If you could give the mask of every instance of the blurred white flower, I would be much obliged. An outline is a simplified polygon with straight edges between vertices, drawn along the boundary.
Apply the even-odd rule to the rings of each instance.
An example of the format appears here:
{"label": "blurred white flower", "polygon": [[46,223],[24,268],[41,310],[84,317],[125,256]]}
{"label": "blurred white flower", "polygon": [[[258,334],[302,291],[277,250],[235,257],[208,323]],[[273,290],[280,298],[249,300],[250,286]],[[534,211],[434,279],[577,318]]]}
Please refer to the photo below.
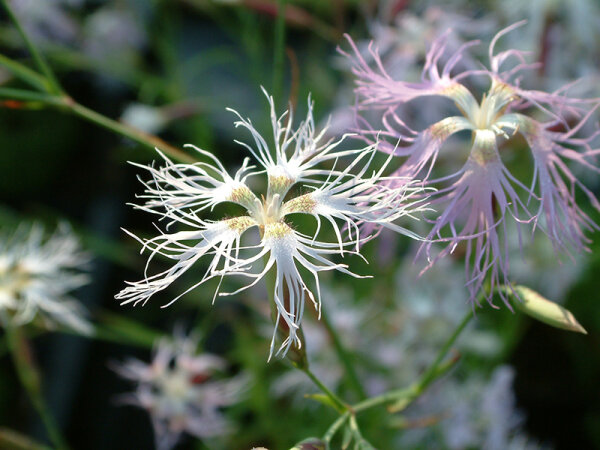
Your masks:
{"label": "blurred white flower", "polygon": [[152,421],[157,449],[166,450],[173,448],[184,432],[199,438],[208,438],[227,435],[233,431],[232,426],[222,413],[221,408],[241,401],[249,381],[244,373],[228,379],[212,380],[213,375],[226,369],[227,363],[220,357],[205,353],[197,353],[198,336],[193,334],[186,336],[176,331],[173,339],[164,337],[158,341],[152,362],[148,364],[133,358],[114,366],[114,370],[121,376],[136,383],[134,392],[121,396],[121,400],[125,403],[141,407],[147,411]]}
{"label": "blurred white flower", "polygon": [[42,225],[34,224],[28,231],[21,227],[11,236],[6,235],[0,236],[0,310],[6,311],[13,322],[17,325],[23,325],[39,318],[47,327],[54,327],[58,325],[66,326],[82,333],[92,333],[92,326],[84,317],[84,310],[79,302],[69,296],[69,292],[89,282],[87,274],[80,272],[89,260],[89,256],[81,250],[80,243],[68,225],[62,223],[51,237],[45,238]]}
{"label": "blurred white flower", "polygon": [[[405,259],[396,272],[395,285],[390,288],[393,301],[398,307],[391,310],[380,304],[380,311],[373,321],[377,323],[378,332],[368,334],[361,351],[371,368],[377,368],[366,375],[365,385],[369,394],[378,394],[398,386],[407,385],[414,381],[435,358],[440,348],[468,311],[464,290],[464,282],[462,278],[464,270],[457,261],[446,260],[438,267],[433,266],[433,272],[425,272],[419,279],[419,268],[409,259]],[[480,327],[477,322],[465,330],[455,347],[463,354],[486,359],[496,357],[502,348],[502,342],[499,336],[491,330]],[[456,303],[465,304],[465,308],[457,308]]]}
{"label": "blurred white flower", "polygon": [[164,111],[164,109],[139,103],[130,103],[123,112],[120,120],[125,123],[141,130],[147,133],[153,134],[160,133],[168,123],[170,119]]}
{"label": "blurred white flower", "polygon": [[83,6],[84,0],[10,0],[10,3],[22,24],[25,29],[32,38],[42,44],[49,39],[65,42],[74,42],[79,30],[79,25],[69,12]]}
{"label": "blurred white flower", "polygon": [[103,62],[112,62],[117,63],[125,62],[130,63],[131,59],[139,58],[139,53],[147,43],[147,36],[139,14],[124,4],[117,6],[109,5],[99,9],[86,18],[83,28],[83,49],[87,55]]}
{"label": "blurred white flower", "polygon": [[[467,41],[492,35],[496,25],[494,20],[485,18],[475,18],[448,10],[444,7],[436,6],[429,6],[421,13],[415,13],[411,11],[405,11],[397,15],[393,24],[389,24],[380,19],[370,22],[370,28],[373,45],[379,52],[389,74],[393,77],[412,78],[416,80],[420,78],[419,62],[425,58],[430,44],[450,29],[454,30],[454,34],[446,36],[446,44],[452,53],[458,51]],[[464,69],[472,69],[480,67],[477,62],[471,55],[466,55],[460,63]],[[375,63],[368,51],[369,42],[361,42],[358,47],[364,49],[364,55],[371,63]]]}
{"label": "blurred white flower", "polygon": [[557,89],[571,79],[588,76],[597,77],[597,61],[600,56],[600,3],[596,0],[534,0],[526,2],[515,0],[508,0],[494,3],[494,15],[508,24],[525,19],[529,22],[527,28],[517,35],[508,35],[507,40],[512,47],[529,49],[542,64],[537,72],[530,74],[537,86],[544,86],[549,89]]}
{"label": "blurred white flower", "polygon": [[571,287],[579,278],[587,264],[589,259],[588,253],[583,253],[567,262],[556,257],[553,246],[548,240],[538,236],[531,241],[532,251],[522,252],[516,231],[509,228],[508,239],[509,249],[514,256],[511,268],[511,275],[516,283],[530,287],[541,293],[551,297],[552,301],[562,303]]}
{"label": "blurred white flower", "polygon": [[[488,450],[518,450],[547,448],[529,437],[522,429],[524,416],[516,407],[513,389],[514,371],[512,367],[504,365],[497,368],[488,377],[473,371],[464,378],[452,377],[436,384],[426,393],[405,411],[405,423],[408,427],[400,437],[398,443],[399,448],[423,447],[428,448],[446,448],[456,450],[475,448],[482,448]],[[430,428],[421,428],[419,424],[427,424]]]}
{"label": "blurred white flower", "polygon": [[[276,308],[276,323],[270,350],[272,357],[278,330],[288,334],[278,352],[285,355],[292,345],[300,348],[302,343],[298,332],[306,301],[310,300],[316,310],[320,310],[319,272],[335,270],[356,277],[345,264],[332,262],[328,257],[335,255],[358,254],[360,244],[367,239],[360,236],[359,225],[366,223],[377,224],[415,238],[413,233],[392,222],[423,208],[415,209],[411,199],[416,192],[422,192],[411,182],[391,189],[380,183],[391,179],[382,175],[387,163],[377,171],[368,172],[376,151],[375,146],[350,150],[339,150],[340,141],[325,140],[323,131],[315,132],[311,101],[309,97],[307,117],[296,130],[292,129],[292,117],[286,112],[277,118],[272,98],[265,92],[271,108],[271,121],[274,145],[269,145],[248,119],[239,118],[235,125],[247,129],[252,135],[254,147],[239,141],[258,161],[264,170],[255,173],[247,157],[232,178],[219,160],[211,153],[196,148],[200,156],[210,159],[213,163],[175,164],[163,155],[166,165],[161,168],[139,166],[151,172],[152,180],[145,184],[145,204],[136,207],[170,221],[169,225],[178,224],[190,229],[146,239],[138,239],[151,252],[148,263],[158,254],[175,262],[174,266],[160,273],[145,276],[140,282],[132,282],[116,296],[124,304],[146,302],[152,295],[165,289],[204,256],[212,255],[209,268],[201,279],[169,304],[209,279],[237,275],[252,279],[248,284],[234,292],[219,294],[219,287],[214,295],[231,295],[255,285],[272,269],[276,272],[273,296]],[[202,220],[197,213],[226,202],[244,207],[244,215],[215,221]],[[308,235],[296,230],[292,225],[291,215],[306,214],[315,218],[316,224]],[[246,183],[248,177],[266,173],[268,183],[267,194],[259,197],[252,192]],[[259,244],[246,247],[241,245],[242,235],[251,228],[258,229],[261,240]],[[332,242],[319,239],[322,221],[330,225],[336,237]],[[301,183],[307,193],[288,196],[292,187]],[[347,167],[338,169],[338,158],[351,155],[352,159]],[[300,270],[306,271],[316,288],[309,288]],[[323,162],[330,162],[334,168],[321,169],[316,167]]]}

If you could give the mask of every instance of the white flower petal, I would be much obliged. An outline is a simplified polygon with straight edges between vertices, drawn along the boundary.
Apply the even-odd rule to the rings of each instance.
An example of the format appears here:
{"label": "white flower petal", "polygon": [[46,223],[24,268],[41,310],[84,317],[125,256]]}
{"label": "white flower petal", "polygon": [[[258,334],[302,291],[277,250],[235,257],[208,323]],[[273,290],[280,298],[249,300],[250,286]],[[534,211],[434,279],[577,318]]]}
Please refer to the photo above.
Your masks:
{"label": "white flower petal", "polygon": [[[199,259],[207,254],[212,254],[212,260],[204,276],[199,282],[188,289],[166,305],[167,306],[220,271],[226,271],[235,259],[240,249],[240,236],[249,228],[257,224],[251,217],[243,216],[218,222],[204,223],[199,229],[192,231],[185,231],[169,234],[163,234],[150,240],[142,240],[136,237],[144,246],[142,250],[148,248],[151,252],[146,267],[145,278],[138,282],[128,282],[129,286],[114,297],[123,301],[121,304],[145,302],[153,295],[165,289],[190,268]],[[162,272],[152,275],[147,275],[147,269],[150,262],[158,254],[176,261],[172,267]],[[184,244],[188,241],[198,241],[192,245]]]}

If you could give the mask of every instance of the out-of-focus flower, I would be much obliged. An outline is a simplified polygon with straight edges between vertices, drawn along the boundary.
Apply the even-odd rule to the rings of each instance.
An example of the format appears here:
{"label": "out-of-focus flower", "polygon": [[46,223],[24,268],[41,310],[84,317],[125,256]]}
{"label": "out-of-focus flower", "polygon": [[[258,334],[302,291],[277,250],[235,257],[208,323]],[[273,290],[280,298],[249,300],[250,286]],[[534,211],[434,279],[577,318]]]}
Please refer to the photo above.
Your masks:
{"label": "out-of-focus flower", "polygon": [[86,334],[92,332],[92,326],[84,317],[84,311],[79,302],[69,296],[69,292],[89,282],[87,274],[81,272],[90,258],[81,249],[80,244],[68,225],[62,223],[51,237],[45,238],[43,227],[35,223],[28,231],[20,229],[12,236],[0,236],[0,310],[6,311],[13,322],[17,325],[23,325],[39,318],[47,327],[65,326]]}
{"label": "out-of-focus flower", "polygon": [[[276,324],[270,351],[272,356],[279,325],[288,333],[278,352],[286,353],[292,344],[301,347],[301,341],[298,333],[306,300],[310,300],[318,311],[321,305],[318,272],[336,270],[355,277],[345,264],[332,262],[328,256],[357,253],[362,242],[358,226],[365,222],[379,224],[413,237],[409,231],[393,223],[396,219],[414,212],[411,197],[422,190],[413,188],[411,182],[395,188],[386,187],[382,182],[391,180],[382,175],[385,165],[380,170],[367,173],[376,151],[374,146],[356,150],[338,150],[341,141],[324,140],[324,131],[315,132],[310,98],[307,118],[294,131],[291,114],[277,117],[272,98],[265,93],[270,103],[274,146],[269,145],[249,121],[240,116],[237,125],[251,132],[255,147],[242,143],[256,158],[264,170],[255,173],[247,158],[232,178],[217,158],[204,150],[196,149],[200,156],[211,159],[213,163],[175,164],[163,156],[167,166],[159,168],[141,166],[149,171],[153,178],[146,186],[144,197],[146,204],[137,207],[191,229],[170,234],[164,233],[152,239],[139,239],[143,246],[151,251],[149,261],[158,253],[175,262],[174,266],[163,272],[147,276],[142,280],[131,284],[116,296],[123,304],[145,302],[154,294],[165,289],[204,255],[211,255],[212,259],[205,276],[170,303],[211,278],[239,275],[252,279],[250,283],[235,292],[218,295],[230,295],[254,285],[271,270],[275,270],[274,300],[276,308]],[[245,215],[214,221],[200,219],[199,213],[225,202],[235,203],[245,209]],[[296,231],[290,220],[294,214],[308,214],[316,218],[317,226],[312,236]],[[246,184],[248,177],[266,172],[268,182],[267,194],[259,199]],[[258,229],[261,240],[260,244],[247,247],[241,245],[241,236],[251,228]],[[337,238],[334,242],[319,240],[322,219],[330,224]],[[314,281],[316,294],[307,286],[299,268],[306,270]],[[288,198],[291,188],[300,183],[309,192]],[[345,168],[337,168],[338,158],[352,156],[352,162]],[[316,168],[320,163],[333,161],[334,167],[327,169]],[[343,233],[348,235],[348,241],[343,240]]]}
{"label": "out-of-focus flower", "polygon": [[[596,223],[575,203],[575,189],[580,189],[597,210],[600,205],[591,191],[584,186],[568,167],[567,162],[574,162],[598,172],[592,160],[598,152],[590,147],[599,131],[590,131],[586,126],[599,104],[597,99],[589,100],[567,97],[571,84],[553,93],[524,89],[519,82],[520,72],[537,66],[526,62],[524,51],[512,49],[496,53],[495,46],[499,38],[523,24],[518,23],[499,32],[489,46],[490,69],[455,71],[465,51],[477,42],[467,42],[441,64],[441,58],[447,50],[447,39],[445,35],[434,41],[428,53],[421,82],[405,82],[392,78],[383,66],[376,49],[370,48],[375,68],[368,64],[350,39],[354,51],[353,70],[357,78],[356,92],[360,98],[359,110],[376,110],[381,112],[384,131],[364,130],[364,136],[387,136],[392,141],[379,143],[380,150],[406,158],[397,174],[403,178],[421,177],[426,185],[440,187],[427,201],[441,209],[422,248],[432,265],[442,257],[454,251],[461,242],[465,242],[467,283],[472,303],[483,290],[490,305],[495,285],[508,282],[509,263],[505,219],[514,218],[520,240],[521,226],[529,224],[533,230],[542,229],[557,250],[583,250],[587,241],[583,231],[597,229]],[[462,115],[446,117],[421,131],[412,130],[399,114],[400,106],[419,99],[433,96],[451,100]],[[471,148],[466,162],[458,171],[435,178],[432,174],[442,147],[449,137],[463,131],[470,131],[472,136]],[[516,135],[522,135],[531,152],[534,168],[529,187],[509,171],[500,155],[521,144]],[[475,76],[487,77],[490,81],[489,89],[478,101],[464,83],[463,79]],[[438,254],[432,254],[434,239],[448,244]],[[545,115],[546,119],[538,120],[534,113]],[[499,149],[498,140],[509,141]],[[490,290],[482,289],[489,280]],[[501,294],[502,299],[510,307],[505,295]]]}
{"label": "out-of-focus flower", "polygon": [[96,11],[87,17],[83,29],[84,38],[83,49],[88,56],[106,62],[111,62],[117,64],[139,58],[139,53],[148,40],[138,13],[124,6],[107,6]]}
{"label": "out-of-focus flower", "polygon": [[157,107],[135,102],[129,104],[122,113],[120,120],[129,125],[151,134],[156,134],[161,132],[173,121],[198,114],[199,109],[199,105],[193,102],[183,101],[168,105]]}
{"label": "out-of-focus flower", "polygon": [[163,130],[166,125],[168,124],[169,120],[163,109],[139,103],[132,103],[124,110],[120,120],[125,123],[148,133],[155,134]]}
{"label": "out-of-focus flower", "polygon": [[[464,15],[459,14],[438,6],[430,6],[421,14],[406,10],[396,16],[393,24],[388,24],[381,19],[372,21],[369,25],[370,33],[372,37],[372,46],[377,49],[386,69],[392,76],[405,79],[411,78],[417,68],[419,63],[427,54],[427,45],[434,41],[451,29],[455,32],[446,36],[447,55],[440,55],[444,58],[460,49],[465,42],[491,33],[495,25],[493,20],[487,19],[477,19]],[[465,68],[472,69],[478,67],[477,60],[469,55],[465,55],[465,59],[460,62]],[[368,43],[363,43],[358,45],[362,50],[361,54],[370,62],[374,62],[368,50]]]}
{"label": "out-of-focus flower", "polygon": [[555,251],[550,241],[542,235],[536,236],[529,245],[527,252],[522,252],[521,247],[515,227],[507,228],[511,263],[511,282],[532,287],[551,297],[552,301],[560,303],[564,300],[571,287],[580,277],[589,259],[589,254],[583,253],[576,259],[567,264],[556,258]]}
{"label": "out-of-focus flower", "polygon": [[69,14],[71,10],[83,6],[84,0],[46,0],[42,1],[34,0],[10,0],[10,3],[26,30],[33,39],[42,43],[48,39],[57,40],[63,42],[73,42],[79,31],[79,26],[76,20]]}
{"label": "out-of-focus flower", "polygon": [[524,416],[516,407],[515,396],[512,388],[515,372],[511,366],[499,366],[486,381],[480,374],[472,375],[460,383],[456,380],[441,384],[425,396],[412,414],[432,414],[440,419],[437,429],[440,433],[446,447],[451,449],[482,448],[493,450],[507,449],[520,450],[541,448],[540,444],[528,438],[522,429]]}
{"label": "out-of-focus flower", "polygon": [[[370,371],[365,376],[365,386],[370,395],[378,394],[397,387],[410,384],[422,373],[435,358],[440,348],[446,341],[448,337],[463,319],[466,312],[463,308],[456,308],[457,303],[464,303],[464,282],[461,277],[463,270],[457,262],[449,258],[440,261],[422,276],[418,283],[414,282],[420,269],[408,258],[396,270],[394,286],[389,287],[389,303],[402,306],[392,309],[380,307],[380,311],[375,310],[371,314],[371,325],[361,329],[377,329],[376,333],[368,332],[360,351],[369,362]],[[502,339],[493,331],[476,322],[465,331],[455,347],[462,355],[487,360],[497,357],[502,348]]]}
{"label": "out-of-focus flower", "polygon": [[538,84],[551,89],[556,89],[572,78],[598,74],[596,62],[600,56],[600,4],[594,0],[535,0],[528,2],[516,0],[509,0],[495,3],[494,15],[505,23],[509,24],[524,19],[528,22],[527,29],[517,35],[507,36],[508,45],[522,47],[525,42],[527,48],[531,50],[542,64],[538,71],[530,74]]}
{"label": "out-of-focus flower", "polygon": [[[497,27],[494,20],[485,18],[475,18],[459,14],[437,6],[429,6],[421,12],[416,13],[406,8],[396,14],[391,13],[392,5],[385,6],[385,2],[380,2],[379,15],[368,22],[370,39],[357,42],[356,47],[367,64],[377,64],[373,57],[372,48],[377,49],[377,54],[389,75],[394,79],[411,80],[418,80],[420,75],[419,66],[426,57],[428,46],[442,35],[446,36],[446,54],[441,55],[441,62],[460,49],[465,42],[485,36],[490,36]],[[348,95],[352,89],[350,85],[343,85],[336,101],[337,106],[332,115],[332,124],[330,132],[345,132],[356,128],[356,119],[348,100]],[[439,110],[449,110],[449,105],[442,101],[433,107],[415,110],[412,104],[398,105],[405,111],[401,113],[412,117],[419,123],[429,123],[439,116]],[[477,59],[469,54],[464,54],[464,58],[458,64],[458,68],[474,69],[479,67]],[[346,72],[351,72],[346,58],[337,64],[342,66]],[[450,34],[446,32],[450,29],[454,31]]]}
{"label": "out-of-focus flower", "polygon": [[198,336],[192,335],[186,336],[176,332],[173,339],[165,338],[158,341],[152,362],[148,364],[133,358],[115,366],[114,370],[121,376],[136,383],[135,392],[121,396],[122,402],[144,408],[150,416],[154,430],[156,447],[161,450],[172,449],[184,433],[188,433],[199,438],[208,438],[226,435],[232,431],[232,426],[219,409],[240,402],[248,385],[248,378],[243,374],[227,379],[212,380],[215,374],[226,369],[226,361],[217,356],[205,353],[201,354],[197,353]]}

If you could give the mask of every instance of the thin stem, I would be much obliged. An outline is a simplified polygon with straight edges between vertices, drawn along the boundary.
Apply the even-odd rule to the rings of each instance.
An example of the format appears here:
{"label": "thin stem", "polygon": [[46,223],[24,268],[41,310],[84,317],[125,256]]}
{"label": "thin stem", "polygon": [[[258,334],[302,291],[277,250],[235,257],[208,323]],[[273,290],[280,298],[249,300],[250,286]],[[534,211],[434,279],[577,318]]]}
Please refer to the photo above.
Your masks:
{"label": "thin stem", "polygon": [[395,390],[363,401],[353,406],[353,411],[358,412],[363,411],[370,408],[384,404],[401,401],[406,402],[404,405],[406,406],[423,393],[432,382],[450,369],[454,364],[447,364],[442,367],[440,365],[451,347],[473,317],[473,313],[470,310],[465,316],[440,350],[437,355],[434,361],[417,382],[407,388]]}
{"label": "thin stem", "polygon": [[63,92],[61,87],[56,78],[53,72],[43,56],[28,36],[21,24],[18,18],[14,13],[7,0],[0,0],[24,41],[36,64],[47,80],[49,84],[49,92],[52,93],[59,94]]}
{"label": "thin stem", "polygon": [[0,88],[0,97],[27,102],[39,102],[66,111],[106,129],[135,141],[145,147],[153,150],[157,147],[167,155],[178,161],[190,163],[196,162],[194,158],[177,148],[167,143],[163,140],[155,136],[133,127],[119,122],[109,118],[76,102],[71,98],[65,95],[53,95],[18,89],[6,88]]}
{"label": "thin stem", "polygon": [[358,403],[352,407],[356,413],[384,404],[400,400],[404,398],[409,398],[414,395],[415,391],[413,386],[410,387],[391,391],[381,395],[374,397],[368,399]]}
{"label": "thin stem", "polygon": [[432,381],[439,377],[438,368],[440,364],[458,337],[470,322],[474,315],[472,311],[469,310],[442,348],[440,349],[436,358],[430,367],[423,375],[418,383],[419,391],[421,392],[427,388]]}
{"label": "thin stem", "polygon": [[12,325],[6,316],[2,314],[1,319],[6,335],[8,344],[15,366],[18,378],[25,389],[34,407],[38,413],[48,433],[49,437],[56,449],[63,450],[69,449],[66,443],[62,436],[56,423],[47,408],[43,400],[40,385],[40,377],[30,358],[28,344],[20,329]]}
{"label": "thin stem", "polygon": [[12,100],[27,102],[38,102],[53,106],[62,106],[64,102],[63,98],[55,95],[20,89],[2,87],[0,90],[0,97]]}
{"label": "thin stem", "polygon": [[5,69],[12,73],[15,77],[20,79],[34,88],[39,91],[43,91],[48,92],[50,89],[48,80],[43,76],[26,66],[5,56],[0,54],[0,64]]}
{"label": "thin stem", "polygon": [[72,100],[73,99],[67,98],[66,105],[69,111],[80,117],[128,138],[151,149],[158,148],[166,154],[180,161],[190,163],[195,162],[195,159],[177,148],[167,143],[161,139],[155,136],[138,129],[111,119]]}
{"label": "thin stem", "polygon": [[323,436],[324,441],[328,447],[333,438],[337,432],[344,424],[348,420],[351,414],[347,411],[339,417],[329,428]]}
{"label": "thin stem", "polygon": [[327,387],[312,373],[308,367],[305,367],[301,369],[313,382],[329,399],[340,413],[348,410],[349,406]]}
{"label": "thin stem", "polygon": [[354,367],[351,361],[350,355],[343,346],[340,338],[330,321],[328,316],[322,307],[321,312],[321,320],[325,327],[333,343],[337,355],[340,361],[344,366],[347,375],[353,389],[354,389],[361,399],[365,399],[367,396]]}
{"label": "thin stem", "polygon": [[363,437],[359,427],[356,419],[356,415],[350,415],[350,428],[354,436],[356,441],[354,447],[364,449],[369,448],[369,449],[373,448],[371,444]]}
{"label": "thin stem", "polygon": [[276,102],[280,100],[283,85],[284,60],[285,54],[285,18],[286,0],[277,0],[277,17],[275,27],[275,39],[273,71],[273,96]]}

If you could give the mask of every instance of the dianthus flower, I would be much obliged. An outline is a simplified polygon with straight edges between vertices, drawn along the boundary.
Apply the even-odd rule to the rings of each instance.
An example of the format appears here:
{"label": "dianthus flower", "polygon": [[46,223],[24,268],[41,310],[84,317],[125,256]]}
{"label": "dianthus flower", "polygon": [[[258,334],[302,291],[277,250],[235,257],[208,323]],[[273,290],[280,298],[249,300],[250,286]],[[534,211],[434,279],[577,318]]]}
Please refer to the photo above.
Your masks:
{"label": "dianthus flower", "polygon": [[[525,61],[526,52],[513,49],[495,53],[495,45],[500,37],[524,23],[520,22],[500,31],[491,42],[489,48],[490,68],[453,73],[466,49],[478,42],[467,42],[441,65],[439,61],[446,50],[445,35],[435,41],[428,52],[421,82],[398,81],[388,75],[375,48],[370,48],[376,67],[368,65],[351,40],[353,71],[357,78],[356,92],[360,100],[358,108],[381,110],[384,131],[373,131],[370,125],[364,126],[363,135],[369,141],[373,135],[386,136],[394,142],[382,142],[378,149],[406,158],[396,174],[402,177],[422,179],[425,185],[439,188],[427,201],[440,210],[426,241],[421,248],[427,255],[431,265],[440,258],[452,252],[461,241],[466,241],[466,276],[472,303],[489,279],[490,288],[485,294],[490,305],[495,285],[508,282],[509,266],[505,219],[512,216],[516,221],[520,240],[521,226],[529,223],[534,231],[541,228],[552,242],[556,250],[583,249],[587,241],[583,230],[597,229],[596,223],[575,203],[575,191],[578,187],[591,201],[597,210],[600,206],[593,194],[577,178],[566,163],[572,161],[598,172],[591,160],[598,152],[590,147],[598,132],[587,126],[598,104],[598,99],[586,100],[566,96],[572,84],[552,93],[520,87],[518,76],[524,70],[538,67]],[[398,113],[404,103],[431,96],[451,99],[462,114],[445,118],[420,131],[412,130]],[[454,173],[434,178],[432,172],[444,144],[450,136],[465,130],[471,131],[472,141],[469,155],[463,166]],[[528,186],[509,171],[502,160],[510,150],[521,150],[517,135],[521,135],[529,148],[534,165],[531,182]],[[484,76],[490,79],[490,89],[477,101],[465,82],[467,77]],[[432,258],[431,251],[434,240],[446,242],[447,246]],[[498,140],[507,141],[499,149]],[[510,307],[503,293],[502,300]]]}
{"label": "dianthus flower", "polygon": [[[231,109],[240,119],[234,124],[249,131],[255,146],[240,142],[255,158],[263,169],[255,173],[247,157],[232,178],[215,156],[201,149],[195,149],[212,163],[175,164],[163,155],[166,165],[158,169],[142,166],[152,174],[152,180],[145,184],[145,204],[137,207],[188,228],[184,231],[165,233],[151,239],[140,239],[144,249],[151,250],[149,261],[158,253],[175,262],[172,268],[132,283],[116,296],[123,304],[145,302],[154,294],[166,288],[206,254],[211,258],[207,271],[201,279],[173,301],[213,277],[240,275],[251,279],[248,284],[234,292],[220,294],[218,287],[215,295],[232,295],[254,285],[270,271],[275,270],[274,300],[276,307],[276,322],[270,352],[272,356],[278,326],[290,331],[278,351],[285,354],[293,343],[300,348],[301,342],[298,332],[306,301],[310,299],[316,309],[320,310],[319,272],[336,270],[357,277],[345,264],[333,262],[328,257],[336,254],[357,253],[364,239],[360,237],[359,224],[372,222],[414,237],[413,233],[391,222],[414,211],[409,200],[419,190],[406,183],[396,188],[386,187],[382,182],[391,180],[382,175],[385,166],[368,174],[370,164],[376,152],[375,145],[360,149],[343,150],[339,148],[340,141],[325,140],[325,130],[317,133],[315,129],[310,98],[306,118],[294,131],[291,114],[276,115],[273,100],[265,92],[270,104],[273,145],[269,145],[250,122]],[[199,213],[225,202],[234,203],[244,208],[244,215],[213,221],[201,219]],[[316,230],[309,235],[296,230],[290,222],[293,214],[308,214],[316,218]],[[266,173],[268,184],[266,195],[257,196],[248,187],[247,178]],[[241,237],[250,229],[259,230],[260,244],[247,247],[241,246]],[[330,225],[337,238],[332,241],[320,240],[322,220]],[[310,289],[299,271],[300,267],[314,279],[315,288]],[[340,157],[352,157],[348,166],[338,168]],[[299,183],[307,192],[297,194],[290,189]],[[330,162],[330,168],[317,168],[323,162]]]}
{"label": "dianthus flower", "polygon": [[154,430],[156,447],[161,450],[167,450],[174,447],[184,432],[200,438],[208,438],[226,435],[232,431],[232,426],[223,415],[220,408],[234,404],[241,400],[248,383],[246,376],[242,374],[226,379],[212,380],[213,376],[227,368],[226,361],[215,355],[197,352],[198,337],[194,335],[184,336],[180,333],[175,333],[174,339],[166,338],[159,340],[151,363],[147,364],[137,359],[132,358],[120,364],[114,365],[113,369],[121,376],[136,383],[135,391],[119,398],[125,403],[140,407],[146,410],[150,416]]}
{"label": "dianthus flower", "polygon": [[16,325],[23,325],[38,319],[47,327],[65,326],[86,334],[92,332],[92,327],[84,317],[84,310],[78,302],[69,296],[69,292],[87,283],[90,279],[81,270],[89,260],[88,255],[82,251],[78,240],[73,234],[69,226],[62,224],[52,236],[45,238],[43,227],[35,223],[27,232],[23,227],[11,236],[0,236],[0,311],[5,311],[11,321]]}

